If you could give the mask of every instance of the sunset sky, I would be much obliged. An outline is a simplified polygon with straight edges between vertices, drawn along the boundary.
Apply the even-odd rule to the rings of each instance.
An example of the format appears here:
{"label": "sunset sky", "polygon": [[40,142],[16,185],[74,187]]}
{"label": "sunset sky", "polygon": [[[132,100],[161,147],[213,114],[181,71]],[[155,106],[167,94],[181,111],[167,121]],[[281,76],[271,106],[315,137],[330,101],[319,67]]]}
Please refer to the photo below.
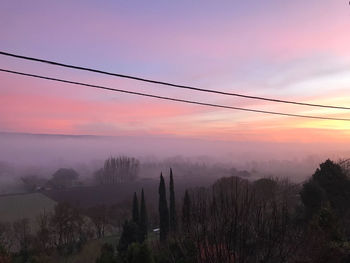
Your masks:
{"label": "sunset sky", "polygon": [[[346,0],[293,0],[189,1],[30,1],[2,0],[0,11],[0,50],[7,52],[136,76],[204,88],[279,99],[350,107],[350,6]],[[163,136],[238,141],[350,143],[350,122],[302,119],[212,108],[122,94],[19,76],[0,72],[0,132],[61,134]],[[188,91],[179,89],[57,67],[0,56],[0,68],[14,70],[153,94],[246,108],[330,117],[350,118],[350,110],[333,110],[290,105]]]}

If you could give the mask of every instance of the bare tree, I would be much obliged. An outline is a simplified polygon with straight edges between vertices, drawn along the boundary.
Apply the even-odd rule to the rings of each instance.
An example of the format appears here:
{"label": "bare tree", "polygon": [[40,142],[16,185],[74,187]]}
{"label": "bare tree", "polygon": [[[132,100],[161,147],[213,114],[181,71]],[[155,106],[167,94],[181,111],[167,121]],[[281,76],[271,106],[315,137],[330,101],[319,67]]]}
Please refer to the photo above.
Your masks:
{"label": "bare tree", "polygon": [[32,239],[30,225],[30,221],[28,218],[24,218],[13,222],[13,229],[14,239],[16,242],[16,247],[22,252],[27,253],[30,248],[30,243]]}
{"label": "bare tree", "polygon": [[256,185],[238,177],[221,178],[210,189],[202,188],[192,191],[191,204],[191,225],[183,235],[187,243],[189,238],[195,244],[198,262],[230,262],[239,263],[262,262],[266,263],[273,262],[292,262],[297,250],[300,239],[300,232],[295,226],[291,217],[294,211],[290,201],[295,194],[293,185],[285,181],[275,181],[270,184],[275,185],[272,193],[263,189],[257,191]]}
{"label": "bare tree", "polygon": [[96,231],[96,234],[97,238],[101,238],[105,236],[105,231],[106,227],[109,222],[109,212],[106,206],[102,205],[98,205],[89,209],[88,210],[87,212],[93,223]]}
{"label": "bare tree", "polygon": [[39,228],[36,235],[36,249],[42,252],[47,253],[53,246],[53,237],[52,232],[53,230],[50,224],[51,219],[53,215],[46,213],[44,210],[44,213],[40,214],[37,218],[37,223]]}
{"label": "bare tree", "polygon": [[72,206],[67,203],[60,203],[56,205],[55,210],[50,222],[54,235],[54,243],[56,247],[60,249],[64,248],[70,250],[74,249],[74,246],[81,243],[86,241],[87,237],[89,234],[85,226],[85,222],[84,218],[79,209]]}

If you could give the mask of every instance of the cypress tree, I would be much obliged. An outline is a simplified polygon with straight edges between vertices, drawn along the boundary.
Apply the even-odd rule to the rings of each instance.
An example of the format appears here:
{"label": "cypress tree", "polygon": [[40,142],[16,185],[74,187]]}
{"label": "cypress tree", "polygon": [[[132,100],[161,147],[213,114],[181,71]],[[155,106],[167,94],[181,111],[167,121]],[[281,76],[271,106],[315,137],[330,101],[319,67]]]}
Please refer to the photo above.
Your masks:
{"label": "cypress tree", "polygon": [[135,191],[134,193],[133,201],[132,214],[132,221],[136,223],[137,225],[139,222],[139,209],[137,196]]}
{"label": "cypress tree", "polygon": [[172,170],[170,167],[170,184],[169,188],[170,192],[170,202],[169,206],[170,218],[170,228],[171,232],[175,232],[177,228],[177,222],[176,211],[175,198],[174,183]]}
{"label": "cypress tree", "polygon": [[141,243],[147,238],[148,226],[148,220],[146,206],[144,194],[144,190],[142,188],[141,196],[141,200],[140,217],[140,224],[139,222],[140,230],[140,243]]}
{"label": "cypress tree", "polygon": [[167,237],[169,230],[169,213],[167,203],[166,195],[166,191],[164,179],[161,172],[160,178],[159,191],[159,209],[160,229],[160,240],[163,241],[167,239]]}
{"label": "cypress tree", "polygon": [[186,189],[185,193],[182,210],[182,220],[183,230],[188,231],[189,229],[191,213],[191,202],[190,197],[187,190]]}

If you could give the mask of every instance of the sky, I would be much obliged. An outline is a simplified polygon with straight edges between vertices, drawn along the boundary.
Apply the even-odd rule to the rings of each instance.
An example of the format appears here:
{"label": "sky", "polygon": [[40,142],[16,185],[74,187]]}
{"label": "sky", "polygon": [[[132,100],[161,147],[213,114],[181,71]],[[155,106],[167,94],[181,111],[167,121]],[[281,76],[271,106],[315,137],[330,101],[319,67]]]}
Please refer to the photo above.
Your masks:
{"label": "sky", "polygon": [[[346,0],[305,0],[187,1],[32,1],[2,0],[0,11],[0,51],[13,53],[114,72],[209,89],[311,103],[345,106],[350,106],[350,6]],[[159,100],[24,77],[0,72],[0,132],[88,135],[170,137],[233,141],[300,143],[324,143],[350,146],[350,122],[305,119],[219,109]],[[0,68],[21,71],[128,90],[244,108],[329,117],[350,118],[350,111],[313,108],[195,92],[57,67],[0,56]]]}

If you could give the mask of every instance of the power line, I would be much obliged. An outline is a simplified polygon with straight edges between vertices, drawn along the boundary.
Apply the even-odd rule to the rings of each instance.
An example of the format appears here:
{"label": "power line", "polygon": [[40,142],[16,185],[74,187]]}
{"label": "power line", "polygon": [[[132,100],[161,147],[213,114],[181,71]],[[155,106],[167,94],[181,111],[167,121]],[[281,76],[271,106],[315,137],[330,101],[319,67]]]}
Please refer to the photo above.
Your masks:
{"label": "power line", "polygon": [[350,121],[350,119],[342,118],[336,118],[316,116],[304,115],[286,113],[269,111],[260,110],[243,108],[216,104],[187,100],[169,97],[145,93],[130,91],[119,89],[112,88],[104,86],[90,84],[79,82],[61,79],[39,75],[9,70],[0,68],[0,71],[14,74],[36,78],[48,80],[65,83],[83,86],[100,89],[123,93],[141,96],[155,98],[159,99],[172,101],[205,106],[235,110],[259,113],[278,115],[294,117],[306,118],[315,119],[329,120],[346,121]]}
{"label": "power line", "polygon": [[31,57],[19,55],[11,53],[0,51],[0,55],[2,55],[43,63],[69,68],[86,71],[102,74],[135,80],[150,83],[184,89],[192,90],[202,92],[213,93],[223,95],[240,97],[248,99],[251,99],[267,101],[279,103],[284,103],[305,106],[326,108],[346,110],[350,110],[350,107],[338,106],[318,104],[307,103],[294,101],[290,101],[270,98],[257,96],[253,96],[236,93],[226,92],[221,91],[217,90],[205,89],[191,86],[175,84],[173,83],[154,80],[138,77],[116,73],[109,72],[96,69],[78,66],[66,64],[48,60]]}

